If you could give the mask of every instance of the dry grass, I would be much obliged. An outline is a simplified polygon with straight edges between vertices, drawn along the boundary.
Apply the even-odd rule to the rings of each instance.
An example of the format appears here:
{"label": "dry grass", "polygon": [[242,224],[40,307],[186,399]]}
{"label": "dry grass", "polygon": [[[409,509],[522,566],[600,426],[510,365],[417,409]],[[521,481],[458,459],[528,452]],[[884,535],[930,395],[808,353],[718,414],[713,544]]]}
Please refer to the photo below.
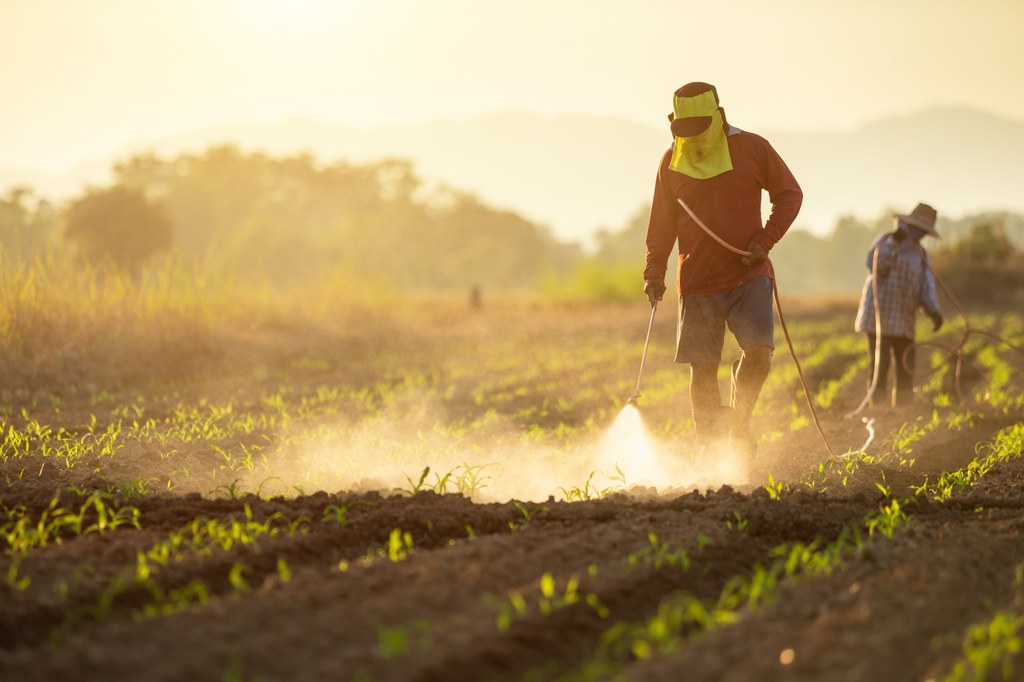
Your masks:
{"label": "dry grass", "polygon": [[147,268],[137,280],[115,270],[91,266],[63,252],[52,252],[31,262],[16,261],[0,252],[0,400],[9,407],[52,395],[67,397],[202,377],[225,377],[307,357],[349,359],[385,348],[413,347],[423,337],[475,335],[504,325],[518,325],[527,316],[558,317],[565,305],[541,305],[524,296],[485,292],[483,309],[471,308],[468,293],[401,295],[385,282],[353,279],[340,272],[305,288],[281,289],[272,282],[252,282],[234,275],[200,276],[174,261]]}

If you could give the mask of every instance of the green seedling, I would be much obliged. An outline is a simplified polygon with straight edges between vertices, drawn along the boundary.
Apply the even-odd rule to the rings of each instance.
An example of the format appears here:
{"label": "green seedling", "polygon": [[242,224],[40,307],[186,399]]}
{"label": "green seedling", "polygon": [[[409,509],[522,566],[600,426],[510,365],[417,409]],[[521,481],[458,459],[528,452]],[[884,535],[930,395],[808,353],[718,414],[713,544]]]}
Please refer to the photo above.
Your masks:
{"label": "green seedling", "polygon": [[244,563],[233,563],[229,571],[228,580],[235,595],[239,595],[246,594],[252,590],[244,576],[249,569]]}
{"label": "green seedling", "polygon": [[228,499],[237,500],[244,496],[244,492],[239,483],[239,479],[235,479],[229,484],[222,485],[215,488],[214,493],[221,493]]}
{"label": "green seedling", "polygon": [[515,531],[524,527],[539,513],[543,514],[549,511],[549,507],[543,506],[533,510],[528,509],[525,505],[517,501],[513,501],[514,505],[520,513],[522,517],[522,521],[510,521],[508,525],[511,530]]}
{"label": "green seedling", "polygon": [[415,651],[420,652],[428,651],[431,647],[431,636],[432,623],[426,619],[419,619],[407,625],[394,627],[381,627],[377,629],[377,656],[384,660],[394,660],[402,658]]}
{"label": "green seedling", "polygon": [[324,522],[331,521],[335,522],[340,526],[345,526],[348,522],[348,511],[347,507],[334,504],[328,504],[323,511],[322,519]]}
{"label": "green seedling", "polygon": [[[539,594],[535,599],[529,599],[518,591],[511,591],[503,598],[491,596],[485,597],[486,601],[497,608],[496,626],[500,632],[507,632],[515,621],[528,617],[532,612],[544,617],[579,603],[584,603],[589,607],[601,618],[608,617],[609,611],[595,594],[583,594],[580,590],[580,581],[578,576],[574,574],[567,579],[564,589],[559,589],[557,582],[552,574],[545,572],[541,577],[538,585]],[[530,608],[533,601],[534,607]]]}
{"label": "green seedling", "polygon": [[1024,627],[1024,616],[999,610],[989,621],[970,626],[964,634],[962,646],[963,656],[955,662],[944,682],[959,682],[967,680],[984,680],[989,679],[990,674],[998,671],[1002,680],[1013,679],[1014,667],[1014,660],[1022,651],[1022,642],[1021,631]]}
{"label": "green seedling", "polygon": [[742,531],[747,529],[748,523],[747,519],[743,518],[738,511],[734,510],[732,513],[733,518],[726,521],[727,528],[730,530]]}
{"label": "green seedling", "polygon": [[665,565],[685,571],[690,568],[690,560],[685,550],[671,541],[660,542],[655,533],[648,533],[648,546],[629,554],[627,558],[627,566],[630,571],[640,565],[645,565],[656,570]]}
{"label": "green seedling", "polygon": [[387,555],[390,561],[395,562],[405,561],[413,551],[413,540],[412,535],[408,532],[404,532],[397,528],[392,530],[389,536]]}
{"label": "green seedling", "polygon": [[563,488],[559,488],[567,502],[582,501],[587,501],[602,497],[612,492],[611,488],[603,489],[598,489],[592,482],[593,478],[597,472],[593,470],[588,477],[583,487],[574,487],[570,489]]}
{"label": "green seedling", "polygon": [[493,464],[487,464],[472,466],[468,464],[464,464],[454,471],[462,471],[456,475],[455,480],[456,487],[459,492],[467,497],[471,498],[478,492],[487,487],[491,480],[490,476],[484,473]]}
{"label": "green seedling", "polygon": [[416,494],[425,489],[425,482],[430,472],[430,467],[428,466],[423,469],[417,482],[413,483],[412,479],[407,476],[405,477],[411,487],[407,489],[396,488],[395,491],[405,493],[411,496]]}
{"label": "green seedling", "polygon": [[276,563],[277,572],[281,583],[283,584],[287,584],[291,581],[293,573],[284,557],[278,557]]}
{"label": "green seedling", "polygon": [[878,532],[890,540],[898,529],[910,523],[910,518],[903,509],[911,500],[905,499],[902,506],[899,499],[891,499],[890,503],[868,518],[865,524],[870,537]]}
{"label": "green seedling", "polygon": [[[789,491],[790,487],[789,485],[783,482],[776,482],[773,477],[773,475],[769,471],[767,483],[764,488],[768,494],[770,499],[777,500],[781,498],[783,494]],[[821,470],[822,464],[819,462],[819,471]]]}

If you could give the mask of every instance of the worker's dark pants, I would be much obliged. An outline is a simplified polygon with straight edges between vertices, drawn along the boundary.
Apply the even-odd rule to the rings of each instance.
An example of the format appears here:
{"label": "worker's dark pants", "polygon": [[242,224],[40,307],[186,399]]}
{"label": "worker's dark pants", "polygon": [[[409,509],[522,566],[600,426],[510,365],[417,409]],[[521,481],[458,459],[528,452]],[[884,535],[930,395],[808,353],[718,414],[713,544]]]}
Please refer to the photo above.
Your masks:
{"label": "worker's dark pants", "polygon": [[[875,406],[890,405],[905,405],[913,401],[913,369],[915,360],[914,341],[910,338],[882,335],[881,340],[881,351],[878,380],[871,397],[871,403]],[[874,333],[867,333],[870,359],[868,377],[868,386],[870,390],[876,354],[876,338]],[[891,364],[895,364],[895,386],[889,399],[889,382],[887,378]]]}

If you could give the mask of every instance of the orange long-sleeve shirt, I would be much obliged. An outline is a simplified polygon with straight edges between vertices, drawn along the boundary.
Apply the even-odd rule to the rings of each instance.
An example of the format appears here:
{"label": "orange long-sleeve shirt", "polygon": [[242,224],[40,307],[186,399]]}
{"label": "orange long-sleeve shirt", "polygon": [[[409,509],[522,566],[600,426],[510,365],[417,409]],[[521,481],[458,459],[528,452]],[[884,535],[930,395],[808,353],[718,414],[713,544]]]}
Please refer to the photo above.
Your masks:
{"label": "orange long-sleeve shirt", "polygon": [[[687,295],[705,295],[729,290],[757,275],[774,276],[770,260],[750,269],[743,265],[739,256],[717,243],[694,222],[676,199],[681,197],[697,217],[727,243],[744,250],[754,240],[768,252],[781,239],[796,217],[802,202],[802,190],[785,162],[764,138],[755,134],[731,128],[727,137],[733,169],[711,178],[699,180],[669,169],[672,152],[671,147],[664,155],[658,172],[647,236],[645,280],[664,280],[668,259],[676,240],[679,244],[678,292]],[[768,192],[772,207],[769,219],[762,224],[761,205],[763,189]]]}

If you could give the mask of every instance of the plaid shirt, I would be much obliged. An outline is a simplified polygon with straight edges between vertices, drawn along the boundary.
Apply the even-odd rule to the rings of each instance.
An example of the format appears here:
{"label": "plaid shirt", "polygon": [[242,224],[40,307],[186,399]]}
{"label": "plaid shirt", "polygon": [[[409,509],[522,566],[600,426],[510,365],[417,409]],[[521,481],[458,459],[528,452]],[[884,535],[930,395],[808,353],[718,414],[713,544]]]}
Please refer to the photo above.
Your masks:
{"label": "plaid shirt", "polygon": [[855,331],[875,334],[874,283],[871,274],[876,248],[878,252],[879,307],[882,335],[913,339],[915,335],[915,315],[919,307],[931,315],[939,311],[934,277],[929,266],[927,252],[909,237],[897,242],[890,233],[885,233],[876,239],[868,253],[867,260],[868,275],[864,285],[855,324]]}

